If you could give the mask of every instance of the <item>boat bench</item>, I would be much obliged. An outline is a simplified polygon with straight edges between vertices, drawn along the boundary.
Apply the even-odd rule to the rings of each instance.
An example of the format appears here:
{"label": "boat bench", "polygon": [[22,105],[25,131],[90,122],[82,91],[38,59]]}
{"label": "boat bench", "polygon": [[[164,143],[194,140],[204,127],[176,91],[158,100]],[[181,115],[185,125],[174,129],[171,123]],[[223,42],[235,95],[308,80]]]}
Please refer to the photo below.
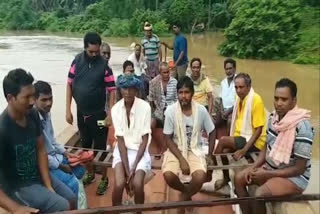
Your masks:
{"label": "boat bench", "polygon": [[[234,154],[230,153],[226,153],[228,154],[219,154],[213,155],[213,163],[209,164],[208,163],[207,169],[210,170],[233,169],[246,167],[251,165],[257,159],[258,155],[258,153],[251,153],[242,158],[238,161],[235,161],[232,156]],[[78,154],[83,151],[93,151],[94,155],[93,164],[98,166],[111,167],[112,165],[113,158],[112,154],[112,150],[107,151],[103,150],[90,149],[78,147],[70,146],[65,146],[66,151],[70,153],[77,154]],[[159,170],[161,169],[161,167],[163,159],[163,155],[151,155],[152,163],[152,169]],[[222,160],[223,158],[227,160],[229,161],[225,164]]]}

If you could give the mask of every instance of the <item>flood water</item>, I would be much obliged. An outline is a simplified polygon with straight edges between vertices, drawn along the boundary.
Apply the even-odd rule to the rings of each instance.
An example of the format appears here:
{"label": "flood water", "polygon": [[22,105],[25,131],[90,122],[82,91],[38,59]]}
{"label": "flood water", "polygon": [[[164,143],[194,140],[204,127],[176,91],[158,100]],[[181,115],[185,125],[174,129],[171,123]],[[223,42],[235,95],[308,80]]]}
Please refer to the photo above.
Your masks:
{"label": "flood water", "polygon": [[[50,82],[53,88],[54,98],[54,103],[52,111],[52,115],[54,126],[56,133],[60,132],[68,125],[65,121],[65,89],[67,76],[69,67],[75,55],[83,49],[82,37],[68,37],[52,35],[37,35],[26,33],[22,35],[14,34],[0,36],[0,77],[1,81],[0,85],[2,91],[2,80],[9,70],[20,67],[32,73],[36,80],[44,80]],[[268,111],[272,111],[273,107],[273,95],[275,82],[283,77],[287,77],[295,81],[298,86],[298,106],[312,111],[312,118],[311,122],[315,129],[315,137],[313,153],[313,167],[312,185],[309,185],[308,192],[320,192],[319,187],[319,128],[320,124],[319,101],[319,79],[320,71],[319,65],[297,65],[290,62],[276,61],[246,60],[237,59],[237,72],[245,72],[250,74],[255,91],[261,95]],[[225,58],[219,55],[217,51],[217,47],[223,40],[223,36],[218,33],[209,33],[202,35],[188,36],[189,60],[193,57],[201,57],[204,66],[203,70],[211,79],[218,92],[219,84],[224,77],[223,61]],[[121,73],[122,69],[122,63],[132,51],[129,47],[132,42],[139,42],[141,38],[107,38],[106,41],[110,43],[112,50],[111,61],[112,67],[115,73]],[[0,112],[6,107],[6,101],[1,93],[0,100]],[[161,38],[167,42],[171,42],[173,38]],[[167,58],[170,59],[172,52],[168,50]]]}

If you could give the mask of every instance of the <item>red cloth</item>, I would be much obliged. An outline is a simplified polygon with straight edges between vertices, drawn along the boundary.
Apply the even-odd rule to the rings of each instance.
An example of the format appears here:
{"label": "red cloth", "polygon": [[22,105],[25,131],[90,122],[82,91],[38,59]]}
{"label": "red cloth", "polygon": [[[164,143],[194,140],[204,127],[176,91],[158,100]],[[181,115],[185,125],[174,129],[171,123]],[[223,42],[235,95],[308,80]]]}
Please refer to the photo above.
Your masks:
{"label": "red cloth", "polygon": [[70,164],[70,166],[74,166],[88,162],[93,160],[94,158],[94,152],[92,151],[83,151],[78,154],[78,157],[72,157],[68,158],[68,160]]}

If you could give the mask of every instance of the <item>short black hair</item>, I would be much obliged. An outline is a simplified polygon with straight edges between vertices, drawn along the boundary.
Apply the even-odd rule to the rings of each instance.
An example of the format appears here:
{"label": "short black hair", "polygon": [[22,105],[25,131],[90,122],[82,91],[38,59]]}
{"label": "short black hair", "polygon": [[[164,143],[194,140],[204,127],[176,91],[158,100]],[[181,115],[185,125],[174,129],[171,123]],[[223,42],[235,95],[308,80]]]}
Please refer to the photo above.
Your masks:
{"label": "short black hair", "polygon": [[251,78],[249,74],[245,73],[240,73],[236,75],[235,79],[242,78],[243,78],[247,87],[251,86]]}
{"label": "short black hair", "polygon": [[235,69],[236,67],[236,61],[235,60],[231,58],[228,58],[224,60],[224,68],[225,68],[227,63],[228,63],[232,64]]}
{"label": "short black hair", "polygon": [[141,44],[137,43],[136,42],[135,47],[140,47],[141,48],[142,47]]}
{"label": "short black hair", "polygon": [[42,81],[38,81],[34,84],[35,90],[35,95],[36,99],[38,99],[41,93],[42,94],[47,95],[52,94],[52,89],[48,82]]}
{"label": "short black hair", "polygon": [[130,60],[126,60],[123,64],[123,71],[125,71],[125,70],[128,66],[132,66],[133,69],[134,67],[133,61],[132,63]]}
{"label": "short black hair", "polygon": [[296,98],[297,94],[297,86],[295,82],[287,78],[283,78],[278,81],[277,81],[275,85],[275,89],[279,88],[288,87],[290,89],[291,95],[294,98]]}
{"label": "short black hair", "polygon": [[173,24],[172,22],[172,27],[175,26],[179,28],[180,30],[181,28],[181,24],[178,22],[174,22]]}
{"label": "short black hair", "polygon": [[178,80],[177,87],[177,91],[178,91],[183,87],[189,88],[191,91],[193,95],[194,93],[194,84],[190,77],[186,76],[182,77],[182,78]]}
{"label": "short black hair", "polygon": [[84,48],[86,48],[90,45],[88,44],[97,45],[101,46],[102,43],[101,38],[102,37],[98,36],[100,35],[94,32],[88,32],[84,37]]}
{"label": "short black hair", "polygon": [[11,70],[5,77],[3,81],[3,87],[4,95],[7,99],[8,94],[10,94],[16,97],[20,92],[23,87],[30,85],[33,83],[34,79],[30,72],[26,72],[24,69],[18,68],[17,69]]}
{"label": "short black hair", "polygon": [[192,67],[193,62],[198,61],[200,64],[200,68],[202,66],[202,62],[200,58],[194,57],[196,58],[192,58],[190,62],[190,67]]}

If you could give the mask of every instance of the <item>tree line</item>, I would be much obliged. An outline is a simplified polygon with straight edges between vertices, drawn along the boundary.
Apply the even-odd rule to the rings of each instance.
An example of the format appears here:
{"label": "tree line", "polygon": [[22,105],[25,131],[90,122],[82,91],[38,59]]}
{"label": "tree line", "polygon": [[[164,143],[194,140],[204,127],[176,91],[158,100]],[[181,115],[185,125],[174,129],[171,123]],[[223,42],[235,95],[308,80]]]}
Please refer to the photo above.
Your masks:
{"label": "tree line", "polygon": [[0,29],[13,30],[40,30],[54,32],[77,32],[82,33],[90,31],[94,31],[106,36],[143,36],[143,25],[146,20],[153,24],[153,32],[161,36],[170,33],[170,26],[175,23],[180,25],[183,32],[188,33],[193,32],[219,30],[224,31],[226,39],[219,48],[220,54],[227,56],[235,56],[241,58],[276,59],[289,59],[299,63],[319,63],[319,24],[320,0],[315,0],[115,0],[0,0]]}

